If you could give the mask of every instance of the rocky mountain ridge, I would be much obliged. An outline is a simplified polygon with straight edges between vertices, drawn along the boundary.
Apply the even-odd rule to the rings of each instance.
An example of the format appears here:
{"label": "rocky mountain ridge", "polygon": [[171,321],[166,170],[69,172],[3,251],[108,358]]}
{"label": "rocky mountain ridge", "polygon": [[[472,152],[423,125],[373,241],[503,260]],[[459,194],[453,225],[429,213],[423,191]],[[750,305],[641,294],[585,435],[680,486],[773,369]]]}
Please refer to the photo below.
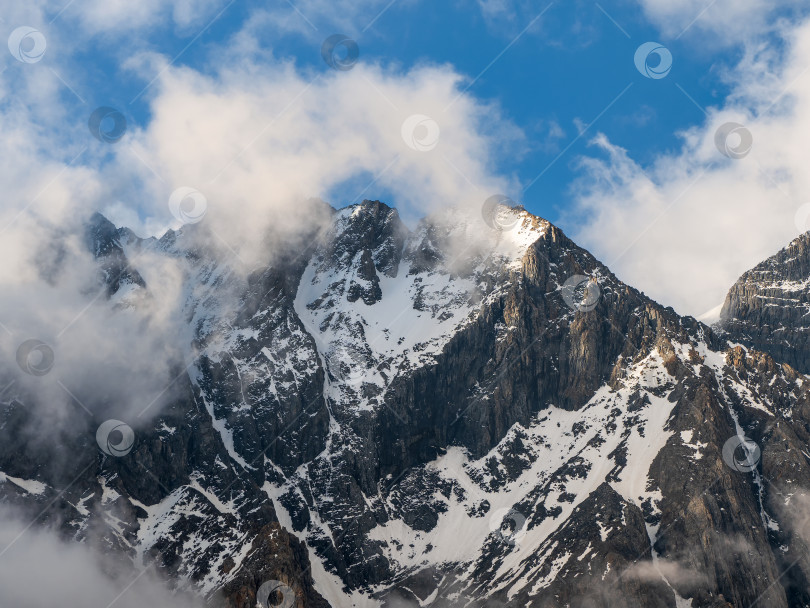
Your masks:
{"label": "rocky mountain ridge", "polygon": [[550,223],[520,210],[506,210],[514,220],[494,226],[451,210],[425,219],[411,232],[393,209],[375,200],[358,205],[324,213],[332,217],[303,254],[282,256],[243,279],[229,265],[195,246],[187,231],[144,241],[96,216],[87,235],[110,295],[150,291],[137,269],[138,252],[146,250],[178,260],[186,271],[185,320],[193,335],[179,396],[145,427],[137,427],[133,451],[118,459],[99,452],[92,427],[68,440],[76,461],[58,476],[47,467],[49,455],[26,445],[24,428],[31,422],[24,395],[4,394],[0,415],[0,499],[23,507],[43,509],[68,537],[101,546],[139,569],[151,564],[181,588],[190,588],[225,606],[253,607],[262,582],[276,579],[293,591],[296,606],[663,606],[809,606],[809,531],[797,505],[810,485],[810,405],[805,376],[767,354],[731,345],[713,330],[657,304],[627,285]]}
{"label": "rocky mountain ridge", "polygon": [[810,373],[810,233],[805,233],[792,241],[788,246],[742,275],[728,293],[721,312],[721,325],[734,339],[770,354],[804,373]]}

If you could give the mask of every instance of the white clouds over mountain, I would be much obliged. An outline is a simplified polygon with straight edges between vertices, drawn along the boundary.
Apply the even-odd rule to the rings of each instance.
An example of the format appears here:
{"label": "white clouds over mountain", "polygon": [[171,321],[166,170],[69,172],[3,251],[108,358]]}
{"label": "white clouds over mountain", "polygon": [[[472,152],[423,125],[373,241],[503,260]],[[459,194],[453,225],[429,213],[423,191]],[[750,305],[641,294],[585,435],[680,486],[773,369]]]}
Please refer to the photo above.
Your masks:
{"label": "white clouds over mountain", "polygon": [[[779,51],[766,44],[749,45],[742,60],[726,75],[733,86],[729,100],[717,107],[706,108],[706,121],[683,132],[683,146],[677,153],[660,155],[650,166],[642,167],[630,154],[599,135],[592,143],[607,156],[582,159],[583,177],[575,184],[579,200],[573,235],[628,282],[683,313],[699,315],[721,303],[727,290],[740,274],[780,248],[810,226],[796,226],[795,218],[801,207],[810,201],[810,183],[806,169],[810,161],[806,135],[810,124],[810,22],[781,31],[787,46]],[[724,157],[715,146],[715,132],[727,121],[743,124],[753,136],[753,147],[746,157],[734,160]]]}

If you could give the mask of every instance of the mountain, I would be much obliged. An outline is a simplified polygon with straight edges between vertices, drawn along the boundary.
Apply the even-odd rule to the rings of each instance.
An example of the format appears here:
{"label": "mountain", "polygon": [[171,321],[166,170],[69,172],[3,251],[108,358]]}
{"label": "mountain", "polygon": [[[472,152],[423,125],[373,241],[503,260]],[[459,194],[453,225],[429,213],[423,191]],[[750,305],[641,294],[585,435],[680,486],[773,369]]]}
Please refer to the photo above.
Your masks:
{"label": "mountain", "polygon": [[778,360],[787,363],[803,373],[810,373],[810,276],[810,233],[805,233],[776,254],[742,275],[728,293],[721,314],[722,327],[737,341],[771,354]]}
{"label": "mountain", "polygon": [[[172,259],[183,267],[184,322],[190,337],[171,400],[146,426],[130,420],[136,438],[131,451],[118,458],[100,451],[95,434],[102,421],[85,419],[83,430],[63,438],[72,458],[60,459],[54,448],[31,444],[27,428],[38,423],[24,402],[31,397],[13,387],[0,396],[0,500],[34,512],[71,539],[102,547],[137,572],[151,564],[178,588],[195,590],[216,605],[252,608],[263,581],[280,581],[287,591],[279,606],[390,606],[665,607],[810,606],[810,447],[810,398],[806,376],[752,341],[737,340],[659,305],[623,282],[553,225],[520,209],[503,209],[494,221],[449,209],[426,218],[410,231],[393,208],[374,200],[337,210],[324,205],[301,247],[275,246],[270,263],[243,276],[221,255],[199,246],[194,227],[143,240],[95,215],[86,233],[113,307],[138,306],[141,295],[160,298],[137,270],[143,253]],[[796,311],[786,307],[785,325]]]}

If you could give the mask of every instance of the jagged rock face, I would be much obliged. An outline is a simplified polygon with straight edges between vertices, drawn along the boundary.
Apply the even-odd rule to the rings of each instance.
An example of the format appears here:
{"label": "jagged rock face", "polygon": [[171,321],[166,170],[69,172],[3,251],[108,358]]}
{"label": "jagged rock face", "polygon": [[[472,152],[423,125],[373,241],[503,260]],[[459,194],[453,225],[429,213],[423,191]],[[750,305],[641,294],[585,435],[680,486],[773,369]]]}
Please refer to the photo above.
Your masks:
{"label": "jagged rock face", "polygon": [[[403,606],[653,607],[808,606],[810,526],[802,493],[810,489],[810,400],[805,377],[766,354],[729,346],[708,328],[658,305],[629,287],[552,225],[521,211],[513,230],[492,230],[479,220],[451,211],[427,218],[410,232],[393,209],[377,201],[335,211],[327,229],[308,237],[309,250],[279,257],[244,279],[181,232],[143,241],[94,217],[91,246],[101,265],[135,276],[134,253],[144,250],[183,261],[187,279],[186,321],[193,337],[187,371],[178,374],[177,398],[137,435],[136,449],[123,458],[106,458],[95,449],[92,420],[84,433],[65,438],[78,458],[56,469],[48,464],[58,456],[25,442],[26,409],[6,394],[0,420],[0,498],[39,509],[59,498],[47,511],[72,538],[101,544],[138,567],[152,562],[180,586],[191,586],[221,605],[242,608],[255,605],[256,590],[265,580],[279,580],[294,591],[296,606]],[[754,469],[729,465],[726,442],[744,434],[760,445],[762,457]],[[566,286],[576,276],[592,277],[600,296],[585,306]],[[114,296],[116,275],[104,279]],[[79,477],[60,498],[56,490]]]}
{"label": "jagged rock face", "polygon": [[721,312],[721,325],[729,334],[732,339],[770,354],[777,360],[786,363],[804,373],[810,373],[810,282],[810,232],[797,238],[781,251],[742,275],[728,293]]}
{"label": "jagged rock face", "polygon": [[102,273],[102,281],[107,287],[107,295],[110,296],[123,290],[128,286],[145,288],[145,282],[139,273],[130,267],[120,241],[133,238],[133,234],[126,228],[117,228],[108,220],[99,213],[95,213],[91,218],[86,228],[85,239],[88,248],[96,259],[100,261],[100,269]]}

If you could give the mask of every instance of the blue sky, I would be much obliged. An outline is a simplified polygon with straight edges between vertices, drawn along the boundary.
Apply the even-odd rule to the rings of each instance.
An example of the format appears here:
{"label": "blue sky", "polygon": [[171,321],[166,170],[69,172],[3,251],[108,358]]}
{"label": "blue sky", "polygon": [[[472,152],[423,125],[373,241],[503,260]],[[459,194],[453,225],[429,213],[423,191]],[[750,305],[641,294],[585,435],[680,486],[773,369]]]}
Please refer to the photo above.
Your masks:
{"label": "blue sky", "polygon": [[[393,203],[410,221],[445,204],[476,205],[498,191],[557,224],[628,282],[681,311],[698,315],[719,304],[737,276],[808,228],[810,196],[803,128],[810,125],[810,88],[807,77],[810,30],[805,3],[794,0],[634,0],[553,2],[521,0],[279,0],[260,4],[238,0],[63,0],[0,2],[0,24],[12,39],[20,27],[35,27],[48,43],[44,57],[28,63],[6,53],[0,74],[0,132],[6,166],[0,173],[8,194],[1,218],[9,230],[38,222],[71,224],[97,210],[145,235],[182,225],[167,202],[179,188],[197,189],[207,201],[206,221],[231,250],[261,238],[261,225],[294,230],[295,201],[318,196],[338,207],[368,197]],[[117,109],[128,119],[125,136],[114,145],[96,141],[88,132],[88,116],[100,105]],[[322,42],[332,34],[345,34],[359,45],[359,61],[348,71],[333,70],[321,57]],[[672,54],[672,69],[662,78],[645,78],[633,63],[637,48],[653,40]],[[441,132],[435,149],[413,151],[399,131],[414,114],[429,117]],[[755,145],[744,158],[732,159],[714,144],[715,134],[731,121],[751,131]]]}
{"label": "blue sky", "polygon": [[[588,136],[603,131],[614,143],[629,150],[642,165],[660,153],[679,147],[679,131],[704,119],[701,107],[721,103],[729,89],[718,77],[719,71],[739,60],[739,45],[705,45],[698,29],[687,23],[681,36],[668,39],[645,17],[642,7],[632,2],[538,2],[505,16],[489,15],[475,2],[395,2],[376,12],[367,12],[350,28],[330,16],[278,1],[286,25],[258,37],[268,61],[293,60],[303,71],[329,71],[320,54],[320,40],[334,33],[343,33],[357,41],[362,62],[378,63],[400,71],[422,64],[450,64],[469,79],[460,87],[472,96],[499,104],[507,117],[526,133],[526,141],[515,152],[497,159],[499,172],[515,175],[528,190],[508,193],[533,212],[556,222],[571,201],[570,185],[578,174],[577,157],[591,153]],[[221,17],[206,21],[202,27],[180,27],[169,22],[140,34],[139,43],[198,71],[207,72],[210,56],[229,44],[252,16],[247,2],[220,2]],[[100,35],[75,53],[89,77],[83,86],[96,103],[122,108],[135,124],[147,124],[150,119],[150,90],[142,91],[149,81],[134,79],[120,64],[122,57],[114,42]],[[666,78],[655,80],[644,78],[634,67],[633,56],[638,44],[659,40],[674,54],[673,69]],[[327,199],[337,205],[349,202],[373,175],[363,174],[328,193]],[[383,188],[373,190],[373,197],[391,200],[393,193]],[[632,87],[606,111],[606,107],[631,83]],[[64,92],[65,103],[76,103],[69,92]],[[593,121],[586,134],[578,138],[582,129]]]}

